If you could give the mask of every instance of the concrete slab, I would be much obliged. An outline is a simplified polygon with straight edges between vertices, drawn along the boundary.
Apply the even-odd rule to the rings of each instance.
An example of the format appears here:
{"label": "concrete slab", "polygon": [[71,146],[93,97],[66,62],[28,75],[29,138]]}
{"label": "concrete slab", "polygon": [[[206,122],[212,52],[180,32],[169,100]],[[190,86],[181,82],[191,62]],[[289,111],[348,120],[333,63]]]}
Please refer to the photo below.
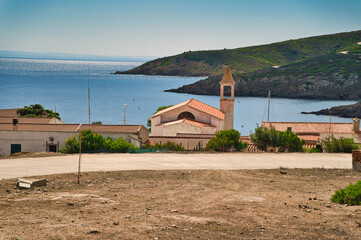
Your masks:
{"label": "concrete slab", "polygon": [[[291,168],[352,168],[352,154],[326,153],[188,153],[184,154],[176,153],[145,153],[143,154],[82,154],[82,158],[81,171],[104,171],[127,170],[149,170],[206,169],[231,170],[242,169],[270,169],[282,167]],[[29,176],[35,176],[53,174],[77,172],[78,164],[78,154],[52,157],[32,158],[4,159],[0,160],[0,179],[15,178]]]}

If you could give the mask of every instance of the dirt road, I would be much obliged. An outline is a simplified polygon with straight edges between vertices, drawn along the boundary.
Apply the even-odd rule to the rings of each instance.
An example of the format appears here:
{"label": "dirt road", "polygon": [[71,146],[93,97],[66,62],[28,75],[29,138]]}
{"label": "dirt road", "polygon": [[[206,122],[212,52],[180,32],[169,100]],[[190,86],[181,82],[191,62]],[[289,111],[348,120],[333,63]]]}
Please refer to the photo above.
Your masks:
{"label": "dirt road", "polygon": [[[308,153],[147,153],[143,154],[82,154],[81,171],[103,171],[126,170],[182,170],[186,169],[219,170],[254,169],[273,169],[281,167],[294,168],[329,168],[350,169],[352,166],[352,159],[351,154]],[[0,159],[0,179],[4,179],[28,176],[55,174],[77,172],[78,160],[79,154],[69,155],[51,157],[29,158]]]}
{"label": "dirt road", "polygon": [[183,170],[99,172],[84,173],[81,179],[81,184],[77,184],[75,174],[66,174],[45,176],[48,181],[47,186],[28,190],[14,189],[16,179],[0,180],[0,239],[25,239],[29,240],[48,239],[56,240],[69,239],[78,240],[115,239],[133,240],[206,239],[244,240],[258,239],[312,239],[357,240],[361,239],[361,206],[353,206],[341,205],[331,202],[330,198],[335,191],[361,179],[361,173],[346,169],[315,169],[287,169],[287,173],[281,174],[279,169],[265,170]]}

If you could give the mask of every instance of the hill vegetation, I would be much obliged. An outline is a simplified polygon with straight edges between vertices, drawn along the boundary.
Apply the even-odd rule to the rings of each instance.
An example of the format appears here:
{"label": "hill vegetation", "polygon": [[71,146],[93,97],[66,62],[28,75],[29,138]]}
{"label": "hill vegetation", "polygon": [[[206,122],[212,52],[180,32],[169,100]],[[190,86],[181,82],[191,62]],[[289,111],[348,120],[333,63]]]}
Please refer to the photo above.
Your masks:
{"label": "hill vegetation", "polygon": [[175,76],[208,76],[208,78],[180,88],[167,91],[208,95],[219,95],[219,82],[227,66],[231,68],[236,84],[235,95],[240,96],[267,96],[268,89],[272,91],[272,95],[276,97],[300,98],[337,99],[361,99],[361,93],[353,90],[361,87],[361,31],[350,32],[305,38],[258,46],[233,49],[206,51],[187,52],[177,55],[153,60],[131,70],[123,72],[115,72],[120,74],[170,75]]}

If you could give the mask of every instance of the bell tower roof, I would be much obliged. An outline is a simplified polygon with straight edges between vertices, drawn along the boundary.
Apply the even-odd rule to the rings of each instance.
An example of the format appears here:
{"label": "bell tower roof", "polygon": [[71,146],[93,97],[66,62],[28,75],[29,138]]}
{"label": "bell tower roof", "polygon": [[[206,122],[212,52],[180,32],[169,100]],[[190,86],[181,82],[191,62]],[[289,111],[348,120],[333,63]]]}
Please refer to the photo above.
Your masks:
{"label": "bell tower roof", "polygon": [[223,83],[232,83],[234,84],[235,82],[231,73],[231,71],[229,67],[230,66],[228,66],[222,79],[220,83],[222,84]]}

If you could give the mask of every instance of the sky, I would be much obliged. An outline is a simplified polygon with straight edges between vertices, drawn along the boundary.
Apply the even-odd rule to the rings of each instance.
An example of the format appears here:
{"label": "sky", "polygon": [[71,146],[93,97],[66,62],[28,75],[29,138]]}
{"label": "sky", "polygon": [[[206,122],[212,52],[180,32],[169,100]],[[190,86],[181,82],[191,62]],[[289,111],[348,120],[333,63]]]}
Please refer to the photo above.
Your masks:
{"label": "sky", "polygon": [[117,56],[154,56],[161,57],[173,55],[189,51],[244,47],[265,44],[299,38],[334,33],[361,30],[361,0],[223,0],[131,0],[125,1],[119,0],[0,0],[0,50],[39,52],[49,52]]}

